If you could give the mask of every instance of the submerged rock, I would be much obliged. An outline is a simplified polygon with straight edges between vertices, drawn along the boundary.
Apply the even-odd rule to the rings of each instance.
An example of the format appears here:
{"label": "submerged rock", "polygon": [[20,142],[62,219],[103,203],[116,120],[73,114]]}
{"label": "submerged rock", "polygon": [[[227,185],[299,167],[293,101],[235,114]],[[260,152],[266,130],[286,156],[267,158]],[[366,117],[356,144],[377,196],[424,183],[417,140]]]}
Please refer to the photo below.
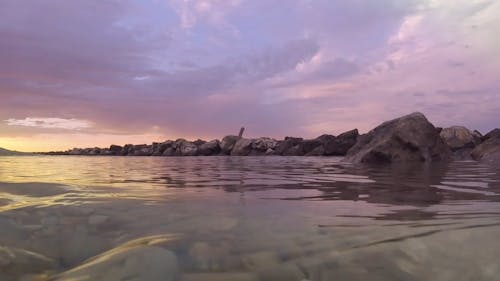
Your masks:
{"label": "submerged rock", "polygon": [[451,152],[437,132],[435,127],[430,123],[422,113],[417,112],[389,121],[385,122],[366,134],[359,137],[357,142],[348,152],[346,160],[355,163],[380,163],[403,162],[431,162],[448,159]]}
{"label": "submerged rock", "polygon": [[56,267],[56,263],[54,260],[37,253],[21,249],[4,246],[0,246],[0,272],[5,273],[12,275],[18,275],[28,273],[36,273],[45,271],[53,269]]}
{"label": "submerged rock", "polygon": [[177,280],[178,268],[177,258],[172,252],[160,246],[169,241],[170,237],[154,236],[139,239],[124,244],[100,255],[90,259],[81,265],[75,268],[57,275],[49,280],[60,281],[68,281],[72,280],[85,281],[119,281],[130,280],[153,281],[170,281]]}

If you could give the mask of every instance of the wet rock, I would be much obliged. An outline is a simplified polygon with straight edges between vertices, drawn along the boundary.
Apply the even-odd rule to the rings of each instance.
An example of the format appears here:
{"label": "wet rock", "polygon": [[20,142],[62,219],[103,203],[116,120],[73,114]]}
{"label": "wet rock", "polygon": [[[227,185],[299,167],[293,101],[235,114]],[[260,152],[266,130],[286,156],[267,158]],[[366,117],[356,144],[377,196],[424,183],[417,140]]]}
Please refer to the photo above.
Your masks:
{"label": "wet rock", "polygon": [[318,139],[311,139],[307,140],[303,140],[291,150],[288,152],[292,151],[293,155],[295,155],[300,156],[305,155],[311,152],[315,149],[323,145],[322,141]]}
{"label": "wet rock", "polygon": [[258,138],[253,140],[252,145],[252,150],[249,155],[267,155],[268,150],[270,150],[274,151],[278,143],[278,141],[274,139],[262,137],[263,138]]}
{"label": "wet rock", "polygon": [[472,148],[477,145],[481,140],[475,136],[472,132],[465,127],[461,126],[452,126],[454,127],[445,128],[440,132],[440,136],[452,151],[456,151],[460,149],[468,148]]}
{"label": "wet rock", "polygon": [[200,139],[196,139],[198,140],[193,141],[193,144],[197,146],[200,146],[206,143],[206,141]]}
{"label": "wet rock", "polygon": [[172,146],[174,142],[170,140],[168,141],[164,141],[166,142],[159,143],[155,146],[156,145],[153,145],[154,149],[153,150],[153,155],[155,156],[159,156],[163,155],[166,150]]}
{"label": "wet rock", "polygon": [[181,140],[183,141],[179,142],[178,147],[179,147],[177,151],[180,156],[196,156],[198,153],[198,149],[197,145],[192,142],[187,141],[185,140]]}
{"label": "wet rock", "polygon": [[500,130],[499,128],[495,128],[486,134],[487,135],[482,136],[481,140],[484,141],[485,141],[491,138],[500,138]]}
{"label": "wet rock", "polygon": [[472,158],[476,160],[489,161],[500,161],[500,129],[498,135],[493,131],[485,135],[484,141],[479,145],[474,148],[471,153]]}
{"label": "wet rock", "polygon": [[380,163],[403,162],[433,162],[441,160],[449,159],[451,152],[437,132],[435,128],[426,118],[423,114],[418,112],[385,122],[366,134],[359,137],[357,143],[348,151],[346,160],[355,163]]}
{"label": "wet rock", "polygon": [[216,139],[202,144],[198,147],[198,151],[199,155],[207,156],[219,154],[221,149],[219,140]]}
{"label": "wet rock", "polygon": [[277,155],[297,155],[298,151],[299,151],[298,147],[296,147],[299,143],[303,141],[303,138],[287,137],[285,137],[285,139],[277,144],[276,148],[275,149]]}
{"label": "wet rock", "polygon": [[233,148],[236,143],[240,138],[239,136],[229,135],[230,136],[225,136],[220,143],[221,153],[225,155],[230,155]]}
{"label": "wet rock", "polygon": [[122,153],[123,147],[121,146],[115,145],[111,145],[109,149],[110,152],[114,155],[121,155]]}
{"label": "wet rock", "polygon": [[169,237],[148,237],[129,242],[88,260],[81,265],[75,268],[57,275],[49,280],[62,281],[76,280],[83,281],[119,281],[130,280],[153,281],[170,281],[177,280],[178,268],[177,258],[174,254],[161,246],[163,244],[169,241]]}
{"label": "wet rock", "polygon": [[325,149],[323,145],[321,145],[317,147],[310,152],[305,155],[306,156],[321,156],[325,155]]}
{"label": "wet rock", "polygon": [[245,156],[249,155],[252,150],[253,139],[249,139],[241,138],[237,140],[237,141],[234,145],[232,150],[231,151],[231,155],[234,156]]}
{"label": "wet rock", "polygon": [[324,146],[324,154],[330,156],[344,156],[347,154],[348,150],[352,148],[356,144],[359,133],[357,129],[355,129],[343,133],[336,137],[332,139],[328,139],[323,146]]}
{"label": "wet rock", "polygon": [[153,149],[152,145],[149,145],[143,144],[141,145],[137,145],[133,146],[133,150],[132,155],[130,151],[129,154],[129,155],[138,156],[151,156],[153,153]]}
{"label": "wet rock", "polygon": [[176,149],[172,146],[167,148],[166,148],[164,152],[161,154],[164,156],[175,156],[176,154]]}

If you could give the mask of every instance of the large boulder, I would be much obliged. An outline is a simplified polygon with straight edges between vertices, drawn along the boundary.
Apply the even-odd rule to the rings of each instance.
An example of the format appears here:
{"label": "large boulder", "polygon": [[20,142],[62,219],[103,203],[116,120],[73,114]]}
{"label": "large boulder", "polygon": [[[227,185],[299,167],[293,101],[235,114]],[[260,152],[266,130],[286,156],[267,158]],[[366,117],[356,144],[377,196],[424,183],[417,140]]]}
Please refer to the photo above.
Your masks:
{"label": "large boulder", "polygon": [[168,242],[169,237],[153,236],[139,239],[129,242],[88,260],[81,265],[70,270],[54,276],[48,280],[61,281],[75,280],[82,281],[117,281],[130,280],[153,281],[171,281],[178,280],[178,265],[177,258],[174,253],[166,249],[161,245]]}
{"label": "large boulder", "polygon": [[230,136],[225,136],[220,143],[221,152],[222,154],[227,155],[231,154],[231,152],[233,148],[236,143],[240,138],[239,136],[229,135]]}
{"label": "large boulder", "polygon": [[359,133],[357,129],[355,129],[343,133],[332,139],[330,138],[324,145],[324,155],[335,156],[344,156],[347,154],[348,150],[352,148],[356,144]]}
{"label": "large boulder", "polygon": [[461,126],[453,126],[448,128],[444,128],[440,133],[440,136],[452,151],[455,151],[466,148],[472,148],[477,145],[481,140],[476,136],[470,130],[465,127]]}
{"label": "large boulder", "polygon": [[265,137],[260,137],[262,138],[255,139],[253,140],[252,145],[252,150],[249,155],[269,155],[274,153],[274,150],[278,144],[278,141],[274,139]]}
{"label": "large boulder", "polygon": [[140,145],[134,145],[133,148],[132,152],[129,151],[129,155],[138,156],[151,156],[153,153],[153,147],[152,145],[142,144]]}
{"label": "large boulder", "polygon": [[122,155],[122,153],[123,147],[121,146],[115,145],[111,145],[109,149],[109,151],[110,151],[112,155]]}
{"label": "large boulder", "polygon": [[473,149],[471,153],[472,158],[476,160],[491,161],[496,161],[500,160],[500,131],[499,129],[498,134],[493,131],[485,135],[485,140],[480,144]]}
{"label": "large boulder", "polygon": [[348,151],[346,160],[355,163],[381,163],[404,162],[432,162],[442,160],[449,159],[451,152],[437,132],[436,128],[432,125],[422,113],[417,112],[389,121],[385,122],[366,134],[359,137],[357,143]]}
{"label": "large boulder", "polygon": [[498,128],[496,128],[494,129],[486,134],[487,135],[482,136],[482,141],[485,141],[489,139],[494,137],[495,138],[500,138],[500,129]]}
{"label": "large boulder", "polygon": [[238,139],[231,151],[231,155],[234,156],[245,156],[249,155],[252,150],[252,148],[253,140],[251,139],[239,138],[241,139]]}
{"label": "large boulder", "polygon": [[153,156],[162,156],[166,149],[172,146],[174,142],[170,140],[167,140],[167,141],[160,143],[154,143],[153,146]]}
{"label": "large boulder", "polygon": [[285,137],[285,139],[284,140],[279,142],[275,149],[275,154],[280,155],[287,155],[285,156],[297,155],[298,147],[296,147],[299,143],[303,141],[303,138],[289,137]]}
{"label": "large boulder", "polygon": [[202,144],[198,147],[198,154],[204,156],[216,155],[220,153],[220,144],[219,140],[216,139]]}
{"label": "large boulder", "polygon": [[181,156],[196,156],[198,153],[198,147],[195,143],[187,141],[188,140],[183,140],[179,142],[179,143],[177,151],[177,154]]}

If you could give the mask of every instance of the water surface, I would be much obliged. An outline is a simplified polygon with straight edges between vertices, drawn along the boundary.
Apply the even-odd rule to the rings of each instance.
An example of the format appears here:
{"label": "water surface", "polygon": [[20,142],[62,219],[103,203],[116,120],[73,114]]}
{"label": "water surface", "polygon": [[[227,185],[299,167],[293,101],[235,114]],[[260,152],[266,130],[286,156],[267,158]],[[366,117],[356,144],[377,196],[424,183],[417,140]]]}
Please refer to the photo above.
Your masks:
{"label": "water surface", "polygon": [[[175,237],[162,246],[172,254],[177,270],[175,280],[243,281],[250,280],[272,281],[291,280],[498,280],[500,276],[500,245],[497,240],[500,233],[500,167],[469,161],[430,165],[397,165],[386,167],[351,166],[334,157],[73,157],[21,156],[17,157],[0,157],[0,250],[0,280],[54,280],[58,274],[82,265],[90,258],[116,248],[132,240],[151,237]],[[133,274],[119,280],[141,280]]]}

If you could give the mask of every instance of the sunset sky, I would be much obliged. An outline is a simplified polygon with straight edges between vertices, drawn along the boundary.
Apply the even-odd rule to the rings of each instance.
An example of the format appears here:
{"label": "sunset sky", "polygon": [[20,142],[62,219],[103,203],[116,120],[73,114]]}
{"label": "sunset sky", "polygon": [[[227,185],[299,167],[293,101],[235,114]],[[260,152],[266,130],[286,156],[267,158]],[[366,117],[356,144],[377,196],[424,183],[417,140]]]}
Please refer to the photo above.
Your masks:
{"label": "sunset sky", "polygon": [[156,0],[77,0],[0,0],[0,147],[24,151],[41,151],[131,143],[147,143],[181,137],[210,139],[236,133],[244,125],[248,137],[266,136],[281,137],[288,135],[314,137],[324,133],[336,134],[356,127],[363,133],[384,120],[420,110],[437,126],[462,125],[485,132],[500,125],[500,1],[472,0]]}

